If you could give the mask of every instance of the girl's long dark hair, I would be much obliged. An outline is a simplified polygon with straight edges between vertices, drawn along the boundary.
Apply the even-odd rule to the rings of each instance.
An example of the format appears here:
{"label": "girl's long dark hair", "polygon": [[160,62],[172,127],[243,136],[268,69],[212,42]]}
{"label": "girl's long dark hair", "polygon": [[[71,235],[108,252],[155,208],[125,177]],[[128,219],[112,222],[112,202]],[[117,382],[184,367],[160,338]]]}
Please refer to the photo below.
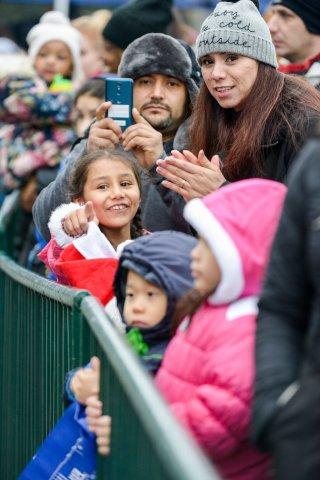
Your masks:
{"label": "girl's long dark hair", "polygon": [[314,112],[316,116],[320,114],[320,93],[302,77],[297,77],[281,74],[274,68],[260,62],[256,80],[249,95],[240,112],[236,112],[232,109],[222,109],[211,95],[204,82],[201,87],[193,112],[190,130],[190,144],[193,153],[197,155],[202,148],[210,159],[213,155],[223,153],[224,157],[222,171],[227,180],[232,181],[258,176],[263,176],[263,168],[262,145],[275,143],[284,136],[296,152],[307,137],[310,124],[310,111]]}
{"label": "girl's long dark hair", "polygon": [[190,317],[190,322],[192,321],[192,317],[206,299],[208,296],[201,295],[199,291],[193,288],[187,292],[184,296],[180,298],[176,305],[172,316],[171,325],[171,335],[174,336],[179,326],[185,317]]}
{"label": "girl's long dark hair", "polygon": [[[141,183],[139,169],[135,159],[130,153],[113,150],[101,150],[101,149],[82,155],[76,163],[70,177],[69,184],[69,197],[72,202],[83,196],[84,187],[87,180],[89,166],[96,161],[106,158],[121,162],[128,166],[132,171],[137,182],[141,197]],[[141,219],[141,209],[139,207],[131,222],[131,238],[134,239],[144,235]]]}

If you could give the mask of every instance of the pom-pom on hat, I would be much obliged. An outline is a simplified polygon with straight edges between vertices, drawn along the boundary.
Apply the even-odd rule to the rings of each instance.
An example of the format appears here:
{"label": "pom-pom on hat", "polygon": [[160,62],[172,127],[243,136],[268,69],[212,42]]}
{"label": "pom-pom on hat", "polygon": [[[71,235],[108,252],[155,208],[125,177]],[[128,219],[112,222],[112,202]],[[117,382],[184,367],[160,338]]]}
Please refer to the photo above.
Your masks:
{"label": "pom-pom on hat", "polygon": [[202,25],[196,44],[196,54],[198,59],[207,54],[220,52],[221,53],[226,52],[237,53],[241,55],[249,57],[277,68],[277,60],[275,50],[269,29],[265,21],[258,10],[259,5],[258,1],[246,0],[233,1],[220,1],[216,6],[212,13],[206,18]]}
{"label": "pom-pom on hat", "polygon": [[172,10],[173,0],[135,0],[114,10],[111,18],[102,32],[104,38],[114,44],[119,48],[124,49],[133,41],[137,38],[148,33],[155,32],[166,33],[169,26],[173,19]]}
{"label": "pom-pom on hat", "polygon": [[72,26],[68,18],[64,16],[61,12],[55,11],[50,11],[42,15],[38,24],[31,28],[27,35],[26,40],[29,46],[29,55],[32,63],[34,63],[36,56],[43,45],[51,41],[61,41],[67,45],[72,55],[73,65],[73,69],[72,80],[77,80],[82,77],[82,72],[80,52],[80,41],[81,37],[79,32]]}

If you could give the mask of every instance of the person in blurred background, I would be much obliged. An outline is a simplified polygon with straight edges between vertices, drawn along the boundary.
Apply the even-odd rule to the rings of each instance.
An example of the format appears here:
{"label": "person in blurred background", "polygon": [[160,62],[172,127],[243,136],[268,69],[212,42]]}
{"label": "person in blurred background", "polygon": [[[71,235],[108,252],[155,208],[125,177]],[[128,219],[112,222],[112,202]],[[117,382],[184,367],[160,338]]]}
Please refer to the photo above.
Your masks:
{"label": "person in blurred background", "polygon": [[4,78],[0,83],[0,154],[1,162],[0,167],[2,190],[4,194],[16,188],[21,188],[20,199],[24,217],[27,224],[22,227],[23,233],[20,238],[24,242],[26,238],[32,205],[39,191],[56,176],[60,162],[67,154],[75,138],[72,126],[71,114],[73,102],[73,90],[82,80],[82,72],[80,54],[80,34],[60,12],[52,11],[42,15],[39,23],[32,28],[27,37],[29,48],[29,57],[35,71],[33,77],[13,76]]}
{"label": "person in blurred background", "polygon": [[106,71],[107,67],[104,60],[104,46],[102,34],[102,31],[111,17],[111,12],[108,10],[98,10],[90,15],[85,15],[77,18],[72,21],[72,25],[81,33],[81,53],[82,67],[85,78],[90,78]]}
{"label": "person in blurred background", "polygon": [[68,150],[74,138],[71,126],[71,114],[73,90],[75,82],[79,82],[82,78],[80,55],[80,35],[63,15],[58,12],[48,12],[40,18],[40,23],[32,28],[27,37],[29,44],[29,56],[35,70],[35,77],[27,79],[16,77],[5,78],[0,85],[0,118],[2,125],[0,132],[1,171],[4,187],[10,189],[21,186],[32,172],[43,166],[55,167]]}
{"label": "person in blurred background", "polygon": [[94,119],[97,107],[104,101],[105,91],[105,78],[93,78],[86,81],[75,94],[73,112],[72,111],[75,132],[78,137],[83,137],[86,131]]}
{"label": "person in blurred background", "polygon": [[9,38],[4,37],[0,37],[0,80],[5,77],[11,75],[17,75],[21,76],[30,77],[34,75],[34,71],[32,67],[31,61],[29,57],[24,50],[21,49],[14,41]]}
{"label": "person in blurred background", "polygon": [[134,1],[124,5],[114,10],[110,19],[103,30],[102,34],[104,39],[104,60],[110,72],[116,73],[121,59],[122,54],[129,44],[138,38],[148,33],[167,33],[169,26],[173,20],[172,10],[173,0],[134,0]]}
{"label": "person in blurred background", "polygon": [[280,71],[286,73],[302,75],[313,85],[320,89],[320,2],[317,0],[273,0],[269,12],[268,24],[276,50],[281,62]]}

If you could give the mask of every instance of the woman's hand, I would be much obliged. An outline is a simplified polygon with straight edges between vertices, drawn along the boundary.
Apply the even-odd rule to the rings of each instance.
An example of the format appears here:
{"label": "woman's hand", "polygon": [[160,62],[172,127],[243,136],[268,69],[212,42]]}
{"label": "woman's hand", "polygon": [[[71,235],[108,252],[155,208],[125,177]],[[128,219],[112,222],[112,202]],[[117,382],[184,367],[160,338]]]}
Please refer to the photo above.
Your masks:
{"label": "woman's hand", "polygon": [[200,198],[218,189],[225,181],[225,179],[220,169],[220,159],[218,155],[213,156],[210,162],[201,149],[197,157],[189,151],[184,150],[183,153],[173,150],[172,155],[162,160],[157,160],[157,172],[166,178],[161,184],[181,195],[186,202],[194,198]]}
{"label": "woman's hand", "polygon": [[70,387],[76,398],[79,403],[86,405],[88,398],[92,396],[96,396],[99,394],[100,372],[100,360],[96,357],[92,357],[90,361],[90,367],[86,368],[81,368],[76,372],[71,381]]}
{"label": "woman's hand", "polygon": [[98,225],[99,223],[92,202],[88,201],[84,206],[85,207],[80,207],[69,214],[62,220],[62,225],[63,229],[67,235],[74,237],[81,235],[87,232],[89,222],[94,221]]}

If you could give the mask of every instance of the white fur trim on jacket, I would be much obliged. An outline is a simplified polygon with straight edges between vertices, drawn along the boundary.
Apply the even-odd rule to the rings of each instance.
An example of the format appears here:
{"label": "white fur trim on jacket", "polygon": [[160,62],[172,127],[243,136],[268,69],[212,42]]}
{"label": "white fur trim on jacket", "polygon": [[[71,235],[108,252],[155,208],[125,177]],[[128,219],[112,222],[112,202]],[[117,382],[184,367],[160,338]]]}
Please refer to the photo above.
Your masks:
{"label": "white fur trim on jacket", "polygon": [[187,203],[184,209],[184,218],[197,230],[198,234],[204,238],[210,247],[221,270],[221,280],[213,294],[208,299],[209,303],[216,305],[225,304],[236,300],[241,294],[244,288],[244,280],[241,256],[233,240],[213,214],[204,204],[201,200],[196,198]]}
{"label": "white fur trim on jacket", "polygon": [[106,237],[101,231],[95,222],[91,221],[88,225],[87,233],[78,237],[73,240],[73,244],[76,249],[82,254],[84,258],[88,259],[109,258],[118,258],[118,254],[110,242]]}
{"label": "white fur trim on jacket", "polygon": [[258,315],[258,302],[259,298],[256,296],[249,296],[251,297],[246,297],[232,303],[229,306],[226,313],[226,317],[227,321],[233,321],[237,319],[245,316],[254,315]]}
{"label": "white fur trim on jacket", "polygon": [[73,242],[74,237],[68,235],[63,229],[62,225],[62,221],[67,215],[82,207],[79,204],[74,202],[69,202],[71,203],[61,205],[54,210],[51,215],[48,223],[48,227],[50,231],[51,235],[55,239],[59,246],[64,247]]}
{"label": "white fur trim on jacket", "polygon": [[48,225],[51,235],[55,239],[59,246],[64,247],[72,243],[85,259],[110,258],[118,258],[121,254],[124,247],[133,240],[127,240],[118,245],[117,249],[115,250],[111,243],[101,231],[94,221],[88,223],[88,231],[84,234],[76,237],[70,236],[65,232],[62,225],[62,221],[67,215],[80,208],[85,208],[76,202],[71,202],[68,204],[62,204],[52,212]]}

